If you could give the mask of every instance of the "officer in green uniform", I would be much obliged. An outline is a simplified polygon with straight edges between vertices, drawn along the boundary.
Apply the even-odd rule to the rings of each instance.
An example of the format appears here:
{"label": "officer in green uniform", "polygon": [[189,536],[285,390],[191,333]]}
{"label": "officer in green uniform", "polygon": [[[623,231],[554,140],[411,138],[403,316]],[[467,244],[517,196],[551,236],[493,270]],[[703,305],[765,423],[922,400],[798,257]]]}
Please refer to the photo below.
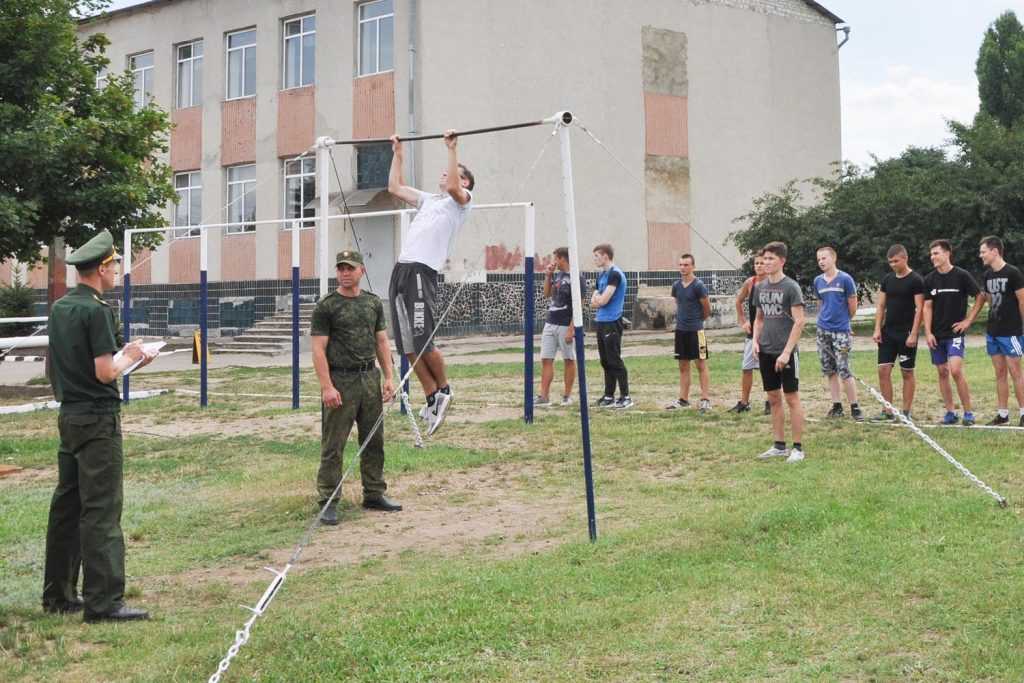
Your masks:
{"label": "officer in green uniform", "polygon": [[[50,507],[46,544],[43,607],[49,613],[67,613],[83,611],[85,622],[147,619],[148,613],[124,605],[125,567],[124,537],[120,526],[123,497],[123,459],[118,376],[136,361],[150,362],[138,342],[124,346],[123,355],[115,361],[114,356],[123,343],[113,309],[100,296],[116,286],[120,259],[114,249],[112,235],[105,229],[72,253],[65,261],[77,267],[79,284],[52,306],[49,319],[47,373],[60,406],[58,421],[60,444],[58,455],[59,478]],[[78,569],[82,570],[82,600],[77,595]]]}
{"label": "officer in green uniform", "polygon": [[[386,486],[383,476],[384,454],[383,424],[371,435],[371,431],[382,413],[384,401],[390,401],[394,394],[392,361],[382,302],[376,295],[360,290],[360,282],[365,272],[363,257],[358,251],[345,250],[338,253],[336,261],[338,289],[318,302],[312,315],[311,330],[314,366],[321,388],[324,409],[323,414],[321,462],[317,478],[317,486],[321,506],[326,503],[342,477],[342,455],[353,424],[357,424],[360,444],[366,443],[360,462],[364,508],[398,512],[403,507],[385,496]],[[321,522],[332,525],[338,524],[336,499],[324,512]],[[384,379],[382,396],[381,374],[375,365],[375,357],[383,371]]]}

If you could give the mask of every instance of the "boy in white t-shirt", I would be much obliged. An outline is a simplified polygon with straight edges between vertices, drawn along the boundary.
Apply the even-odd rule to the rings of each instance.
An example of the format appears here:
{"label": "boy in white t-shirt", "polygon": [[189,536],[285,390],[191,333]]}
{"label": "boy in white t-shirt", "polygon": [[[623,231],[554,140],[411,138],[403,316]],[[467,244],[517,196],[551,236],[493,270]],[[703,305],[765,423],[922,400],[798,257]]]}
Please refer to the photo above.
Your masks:
{"label": "boy in white t-shirt", "polygon": [[431,337],[436,324],[436,296],[437,274],[445,265],[451,245],[470,212],[472,197],[471,192],[475,184],[473,174],[457,160],[457,138],[453,129],[445,132],[444,141],[448,149],[448,165],[439,178],[439,193],[432,194],[404,185],[402,144],[397,135],[391,137],[393,152],[388,189],[391,194],[418,209],[405,237],[402,250],[391,277],[389,292],[392,323],[398,352],[405,355],[411,363],[422,353],[414,369],[426,396],[427,404],[421,414],[428,423],[428,434],[433,434],[442,424],[452,397],[442,354],[434,347]]}

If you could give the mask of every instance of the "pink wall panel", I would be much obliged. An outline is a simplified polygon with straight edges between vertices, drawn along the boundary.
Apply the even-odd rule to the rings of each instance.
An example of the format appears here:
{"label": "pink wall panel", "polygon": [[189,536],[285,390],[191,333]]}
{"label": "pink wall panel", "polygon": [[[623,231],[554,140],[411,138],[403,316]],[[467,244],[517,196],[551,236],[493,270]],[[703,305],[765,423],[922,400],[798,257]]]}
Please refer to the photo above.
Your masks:
{"label": "pink wall panel", "polygon": [[646,153],[650,155],[688,157],[688,121],[687,98],[683,97],[648,92],[644,93],[645,114]]}
{"label": "pink wall panel", "polygon": [[170,165],[175,172],[201,169],[202,159],[202,106],[196,106],[188,108],[175,110],[172,114],[173,127],[170,138]]}
{"label": "pink wall panel", "polygon": [[[315,254],[316,244],[315,239],[316,233],[314,229],[300,230],[300,277],[315,277]],[[278,242],[278,278],[283,279],[290,279],[292,265],[291,248],[292,231],[279,231]]]}
{"label": "pink wall panel", "polygon": [[357,78],[353,81],[353,137],[357,139],[387,137],[395,133],[395,93],[393,72]]}
{"label": "pink wall panel", "polygon": [[27,283],[30,287],[38,289],[48,289],[48,265],[44,262],[39,262],[29,270]]}
{"label": "pink wall panel", "polygon": [[290,157],[300,154],[309,148],[315,141],[315,87],[310,86],[282,91],[278,93],[277,130],[277,152],[279,157]]}
{"label": "pink wall panel", "polygon": [[136,254],[133,254],[132,277],[132,284],[152,284],[152,251],[148,249],[143,249]]}
{"label": "pink wall panel", "polygon": [[226,166],[254,162],[256,142],[255,137],[256,109],[256,98],[246,98],[222,102],[222,109],[221,165]]}
{"label": "pink wall panel", "polygon": [[13,280],[13,270],[11,265],[8,261],[0,262],[0,285],[11,285]]}
{"label": "pink wall panel", "polygon": [[679,255],[691,251],[690,224],[676,223],[648,222],[648,268],[652,270],[674,270],[677,266]]}
{"label": "pink wall panel", "polygon": [[254,233],[227,235],[223,238],[221,253],[221,281],[248,280],[256,279],[256,237]]}
{"label": "pink wall panel", "polygon": [[199,281],[199,255],[200,239],[179,239],[171,242],[170,247],[170,255],[169,282],[173,284],[190,283],[195,283]]}

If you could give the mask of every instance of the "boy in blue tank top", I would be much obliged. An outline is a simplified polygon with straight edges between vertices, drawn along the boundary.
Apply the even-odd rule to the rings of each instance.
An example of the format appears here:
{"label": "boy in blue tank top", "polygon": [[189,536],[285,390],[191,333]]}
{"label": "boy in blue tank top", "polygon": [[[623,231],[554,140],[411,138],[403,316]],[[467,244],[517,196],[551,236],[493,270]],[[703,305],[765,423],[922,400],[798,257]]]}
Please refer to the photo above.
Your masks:
{"label": "boy in blue tank top", "polygon": [[[610,244],[598,244],[593,251],[594,262],[599,271],[595,290],[591,298],[591,305],[594,310],[599,355],[605,378],[604,395],[594,405],[598,407],[609,407],[617,409],[628,409],[634,405],[629,393],[627,370],[621,356],[621,342],[624,329],[623,320],[623,310],[627,286],[625,275],[613,262],[614,250]],[[619,398],[615,399],[616,384],[619,389]]]}

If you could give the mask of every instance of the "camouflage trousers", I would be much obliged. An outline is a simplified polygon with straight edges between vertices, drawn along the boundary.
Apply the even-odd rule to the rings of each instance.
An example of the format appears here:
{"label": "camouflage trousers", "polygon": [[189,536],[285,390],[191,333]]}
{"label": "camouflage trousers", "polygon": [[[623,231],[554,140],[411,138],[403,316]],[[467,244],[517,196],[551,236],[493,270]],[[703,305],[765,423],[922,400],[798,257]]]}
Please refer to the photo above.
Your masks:
{"label": "camouflage trousers", "polygon": [[340,481],[343,471],[343,453],[353,425],[358,427],[359,445],[367,444],[360,458],[360,471],[364,497],[378,497],[386,491],[386,484],[383,477],[384,455],[384,428],[383,424],[369,437],[370,432],[383,410],[380,371],[375,368],[364,372],[331,372],[332,383],[342,396],[342,405],[337,408],[324,407],[322,429],[321,460],[316,482],[320,503],[325,503]]}

